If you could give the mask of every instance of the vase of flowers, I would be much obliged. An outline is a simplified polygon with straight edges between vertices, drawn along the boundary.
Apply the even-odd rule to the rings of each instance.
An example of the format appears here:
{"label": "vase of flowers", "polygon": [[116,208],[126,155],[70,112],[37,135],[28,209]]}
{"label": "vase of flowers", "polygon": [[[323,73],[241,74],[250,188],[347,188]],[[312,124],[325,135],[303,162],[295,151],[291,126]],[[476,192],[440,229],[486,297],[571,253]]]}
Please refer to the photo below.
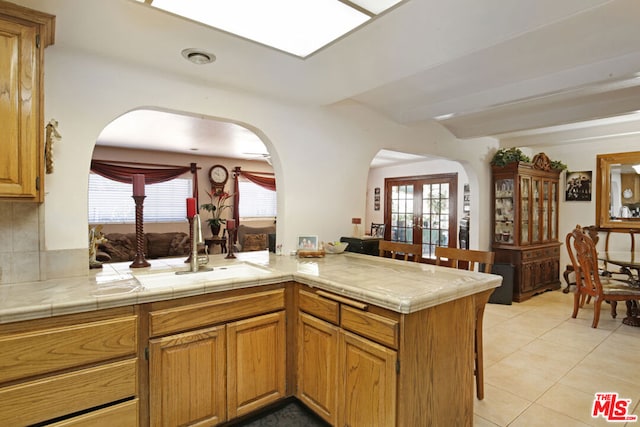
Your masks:
{"label": "vase of flowers", "polygon": [[206,220],[211,229],[213,237],[217,237],[221,228],[221,224],[223,224],[227,221],[221,217],[224,210],[229,208],[232,206],[225,203],[232,197],[229,193],[223,192],[216,193],[210,192],[206,192],[210,199],[209,203],[203,204],[199,207],[211,213],[211,217]]}

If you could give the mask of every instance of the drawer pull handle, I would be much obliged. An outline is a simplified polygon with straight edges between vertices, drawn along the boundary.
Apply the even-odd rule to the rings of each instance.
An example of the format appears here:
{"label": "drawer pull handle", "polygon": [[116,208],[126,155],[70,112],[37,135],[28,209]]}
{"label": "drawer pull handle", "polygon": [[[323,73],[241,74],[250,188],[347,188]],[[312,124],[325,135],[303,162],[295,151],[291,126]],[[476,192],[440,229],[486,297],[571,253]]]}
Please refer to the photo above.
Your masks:
{"label": "drawer pull handle", "polygon": [[320,290],[318,290],[317,295],[337,302],[342,303],[361,310],[366,311],[368,308],[368,304],[363,303],[355,301],[342,297]]}

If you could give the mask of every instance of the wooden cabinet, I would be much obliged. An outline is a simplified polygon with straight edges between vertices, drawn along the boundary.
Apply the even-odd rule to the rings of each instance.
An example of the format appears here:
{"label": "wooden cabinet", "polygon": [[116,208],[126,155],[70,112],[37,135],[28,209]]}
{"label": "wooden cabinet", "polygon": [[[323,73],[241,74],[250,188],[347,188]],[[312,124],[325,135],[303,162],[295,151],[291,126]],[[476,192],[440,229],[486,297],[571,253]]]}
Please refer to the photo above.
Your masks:
{"label": "wooden cabinet", "polygon": [[0,156],[3,160],[0,164],[0,199],[19,199],[42,202],[43,198],[44,163],[43,72],[44,48],[54,42],[55,16],[25,8],[0,0],[0,79],[2,88],[0,92],[0,127],[3,139],[0,145]]}
{"label": "wooden cabinet", "polygon": [[300,289],[298,296],[300,312],[298,319],[298,359],[297,397],[331,425],[356,427],[390,426],[395,425],[397,351],[372,341],[383,342],[397,349],[399,320],[394,316],[389,318],[382,315],[368,312],[368,305],[321,291],[314,293]]}
{"label": "wooden cabinet", "polygon": [[492,246],[495,253],[495,262],[512,264],[515,268],[513,300],[521,302],[544,290],[559,289],[559,251],[560,243],[558,239],[559,171],[550,168],[548,159],[543,152],[534,157],[533,163],[517,162],[502,167],[492,166],[493,177],[492,194],[493,199]]}
{"label": "wooden cabinet", "polygon": [[396,368],[397,352],[356,335],[344,331],[340,335],[339,353],[340,375],[338,401],[342,403],[339,408],[338,425],[356,427],[391,426],[395,424],[396,416]]}
{"label": "wooden cabinet", "polygon": [[298,321],[297,357],[298,363],[297,396],[300,400],[331,425],[337,425],[337,398],[338,390],[336,385],[340,384],[338,374],[338,346],[339,328],[336,326],[312,316],[301,312]]}
{"label": "wooden cabinet", "polygon": [[82,418],[102,422],[117,413],[131,420],[137,420],[138,408],[138,361],[137,357],[138,317],[132,306],[117,309],[5,324],[0,335],[0,425],[18,426],[36,424],[59,418],[65,419],[59,425],[79,425],[77,414],[82,413]]}
{"label": "wooden cabinet", "polygon": [[285,397],[286,393],[286,350],[285,311],[281,311],[259,316],[227,324],[227,384],[228,410],[229,420],[249,413]]}
{"label": "wooden cabinet", "polygon": [[286,339],[285,288],[281,286],[277,289],[237,292],[149,304],[145,309],[149,311],[149,402],[151,426],[201,425],[212,426],[257,410],[286,396]]}
{"label": "wooden cabinet", "polygon": [[226,404],[225,369],[226,351],[224,326],[213,327],[151,340],[149,345],[150,377],[151,426],[173,426],[197,424],[202,425],[215,425],[226,420]]}

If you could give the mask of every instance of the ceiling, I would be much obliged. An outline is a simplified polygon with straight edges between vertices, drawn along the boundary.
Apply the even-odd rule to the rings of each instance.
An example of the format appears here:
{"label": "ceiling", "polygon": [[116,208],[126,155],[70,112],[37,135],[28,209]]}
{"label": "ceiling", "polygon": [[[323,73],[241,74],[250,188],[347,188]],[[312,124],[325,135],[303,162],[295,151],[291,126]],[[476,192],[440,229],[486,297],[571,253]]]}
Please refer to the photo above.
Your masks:
{"label": "ceiling", "polygon": [[[57,15],[55,48],[76,50],[159,70],[206,84],[228,87],[289,103],[313,106],[326,106],[352,99],[404,125],[435,119],[461,139],[496,135],[504,145],[576,142],[594,135],[615,134],[621,126],[626,134],[640,132],[640,30],[640,2],[636,0],[522,0],[507,2],[500,0],[406,0],[402,4],[305,59],[300,58],[161,11],[132,0],[12,0],[17,3]],[[235,130],[246,137],[246,130],[227,124],[214,124],[197,117],[187,119],[154,121],[157,141],[187,126],[195,139],[180,139],[185,152],[199,145],[198,136],[205,136],[210,147],[212,134],[236,140]],[[129,122],[121,130],[106,128],[98,143],[113,145],[125,144],[124,140],[142,142],[146,131],[136,132]],[[215,54],[217,61],[206,65],[195,65],[183,59],[181,50],[196,47]],[[250,147],[231,150],[230,155],[264,152],[259,147],[239,136]],[[157,129],[160,122],[170,129]]]}

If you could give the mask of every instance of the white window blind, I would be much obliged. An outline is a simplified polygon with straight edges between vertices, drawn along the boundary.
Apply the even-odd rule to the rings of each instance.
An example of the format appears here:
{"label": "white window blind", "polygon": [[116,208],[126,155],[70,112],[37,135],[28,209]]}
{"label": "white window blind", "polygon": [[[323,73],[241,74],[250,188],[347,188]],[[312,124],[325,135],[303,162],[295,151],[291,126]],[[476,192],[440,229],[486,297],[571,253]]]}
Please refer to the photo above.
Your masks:
{"label": "white window blind", "polygon": [[[132,195],[132,185],[114,181],[93,173],[89,175],[88,216],[88,222],[94,224],[135,223],[135,205]],[[146,184],[145,189],[145,196],[143,214],[144,222],[177,222],[184,221],[186,216],[186,198],[192,196],[192,180],[188,178],[177,178],[166,182],[155,184]]]}
{"label": "white window blind", "polygon": [[264,188],[249,181],[241,181],[238,182],[240,195],[239,210],[239,216],[242,218],[274,218],[277,214],[277,205],[276,192]]}

